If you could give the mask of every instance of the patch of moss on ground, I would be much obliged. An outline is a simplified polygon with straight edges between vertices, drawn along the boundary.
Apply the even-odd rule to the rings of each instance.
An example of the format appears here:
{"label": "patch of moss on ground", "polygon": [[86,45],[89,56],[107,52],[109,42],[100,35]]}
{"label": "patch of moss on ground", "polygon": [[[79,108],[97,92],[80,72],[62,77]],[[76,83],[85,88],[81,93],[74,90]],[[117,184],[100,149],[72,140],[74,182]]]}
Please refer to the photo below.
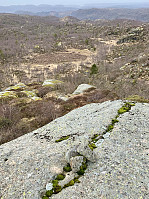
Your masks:
{"label": "patch of moss on ground", "polygon": [[71,186],[73,186],[75,184],[74,180],[71,180],[69,183],[64,186],[64,188]]}
{"label": "patch of moss on ground", "polygon": [[45,196],[43,196],[42,199],[49,199],[49,197]]}
{"label": "patch of moss on ground", "polygon": [[112,130],[114,127],[114,125],[109,125],[107,128],[106,132],[112,131]]}
{"label": "patch of moss on ground", "polygon": [[54,180],[52,181],[53,185],[53,189],[54,193],[59,193],[62,189],[60,185],[58,185],[58,180]]}
{"label": "patch of moss on ground", "polygon": [[116,119],[112,119],[112,123],[113,125],[118,122],[120,121]]}
{"label": "patch of moss on ground", "polygon": [[55,143],[59,142],[69,139],[70,136],[64,136],[59,139],[54,141],[57,142]]}
{"label": "patch of moss on ground", "polygon": [[135,105],[135,104],[127,102],[118,110],[118,114],[122,114],[129,111],[131,108],[131,107]]}
{"label": "patch of moss on ground", "polygon": [[68,165],[66,166],[62,169],[66,172],[70,172],[72,170],[70,164],[66,164]]}
{"label": "patch of moss on ground", "polygon": [[47,197],[51,197],[54,192],[53,189],[51,190],[46,191],[46,195]]}
{"label": "patch of moss on ground", "polygon": [[92,151],[94,149],[98,147],[94,144],[96,143],[90,143],[89,146]]}
{"label": "patch of moss on ground", "polygon": [[79,179],[78,178],[74,178],[74,182],[76,183],[80,183]]}
{"label": "patch of moss on ground", "polygon": [[84,160],[81,166],[80,165],[80,170],[76,173],[79,175],[83,175],[84,174],[86,169],[87,169],[87,161],[85,157]]}
{"label": "patch of moss on ground", "polygon": [[62,174],[58,174],[60,175],[57,175],[56,180],[63,180],[65,177],[66,176]]}

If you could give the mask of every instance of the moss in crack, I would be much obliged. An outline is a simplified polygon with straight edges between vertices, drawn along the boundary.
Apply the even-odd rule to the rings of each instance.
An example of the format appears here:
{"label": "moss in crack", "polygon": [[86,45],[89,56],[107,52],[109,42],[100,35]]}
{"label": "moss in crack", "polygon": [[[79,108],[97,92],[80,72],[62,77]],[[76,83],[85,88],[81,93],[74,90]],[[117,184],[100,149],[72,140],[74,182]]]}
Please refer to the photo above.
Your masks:
{"label": "moss in crack", "polygon": [[46,195],[47,197],[51,197],[54,192],[53,189],[51,190],[46,191]]}
{"label": "moss in crack", "polygon": [[83,175],[84,174],[86,169],[87,169],[87,160],[84,156],[84,160],[81,166],[80,165],[80,170],[76,173],[79,175]]}
{"label": "moss in crack", "polygon": [[[106,131],[103,132],[103,135],[99,135],[101,134],[95,134],[91,139],[90,143],[89,144],[89,148],[90,146],[91,150],[94,150],[96,147],[95,143],[100,139],[104,139],[104,137],[102,136],[105,134],[110,131],[114,128],[115,123],[119,122],[117,118],[122,114],[129,111],[133,105],[134,107],[135,105],[136,104],[127,102],[118,110],[118,114],[114,117],[116,118],[112,119],[111,124],[107,127]],[[66,176],[62,174],[58,174],[60,175],[57,175],[56,179],[52,181],[53,185],[53,189],[46,192],[45,196],[42,197],[42,199],[47,199],[53,194],[59,193],[62,189],[62,188],[58,183],[59,180],[63,180],[65,177]],[[80,165],[80,169],[77,173],[79,176],[70,181],[70,182],[63,187],[64,188],[71,186],[72,186],[76,183],[77,183],[81,182],[78,180],[83,174],[84,176],[85,171],[87,168],[87,160],[84,156],[84,160],[81,166]],[[72,170],[70,164],[68,164],[62,169],[66,172],[70,172]],[[66,140],[71,136],[65,136],[63,137],[62,137],[58,140],[54,141],[56,142],[60,142],[64,140]]]}
{"label": "moss in crack", "polygon": [[54,180],[52,181],[53,185],[53,191],[55,194],[60,192],[62,189],[60,185],[58,185],[58,180]]}
{"label": "moss in crack", "polygon": [[[112,119],[111,124],[107,126],[107,128],[103,133],[103,135],[107,133],[108,132],[112,131],[112,130],[114,127],[115,123],[119,122],[119,120],[117,119],[120,115],[121,114],[122,114],[129,111],[133,105],[134,107],[135,105],[135,103],[126,102],[118,111],[118,114],[114,117],[116,118]],[[91,142],[89,144],[89,148],[90,146],[91,150],[94,150],[96,147],[95,143],[100,139],[104,139],[104,137],[102,135],[96,134],[91,138]]]}
{"label": "moss in crack", "polygon": [[74,180],[71,180],[69,183],[64,186],[64,188],[71,186],[73,186],[75,184]]}
{"label": "moss in crack", "polygon": [[75,184],[76,183],[80,183],[79,178],[79,177],[75,178],[74,179]]}
{"label": "moss in crack", "polygon": [[118,120],[115,118],[116,119],[112,119],[112,123],[113,125],[118,122],[120,121]]}
{"label": "moss in crack", "polygon": [[70,164],[68,162],[67,166],[63,167],[63,170],[66,172],[70,172],[72,170]]}
{"label": "moss in crack", "polygon": [[92,142],[97,142],[99,138],[99,136],[100,135],[96,134],[92,137]]}
{"label": "moss in crack", "polygon": [[94,149],[98,147],[94,144],[96,143],[91,142],[89,145],[90,148],[93,152],[93,148]]}
{"label": "moss in crack", "polygon": [[106,132],[112,131],[112,130],[114,127],[114,125],[110,124],[107,128]]}
{"label": "moss in crack", "polygon": [[49,199],[49,197],[45,196],[43,196],[42,199]]}
{"label": "moss in crack", "polygon": [[133,105],[134,107],[135,105],[136,104],[127,102],[118,110],[118,113],[119,115],[129,111]]}
{"label": "moss in crack", "polygon": [[68,139],[69,139],[70,136],[64,136],[59,139],[54,141],[57,143]]}
{"label": "moss in crack", "polygon": [[57,175],[56,180],[63,180],[65,177],[66,176],[62,174],[58,174],[60,175]]}

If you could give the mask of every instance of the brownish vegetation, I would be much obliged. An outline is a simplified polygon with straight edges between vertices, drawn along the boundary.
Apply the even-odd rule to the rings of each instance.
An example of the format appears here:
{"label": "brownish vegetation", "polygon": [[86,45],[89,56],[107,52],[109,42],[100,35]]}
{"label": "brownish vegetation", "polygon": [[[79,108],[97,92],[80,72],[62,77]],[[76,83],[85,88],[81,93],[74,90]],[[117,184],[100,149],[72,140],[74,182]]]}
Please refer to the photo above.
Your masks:
{"label": "brownish vegetation", "polygon": [[103,91],[99,90],[95,90],[93,91],[85,94],[81,94],[77,96],[72,97],[67,101],[65,102],[56,98],[52,97],[45,99],[44,100],[44,96],[46,92],[44,94],[39,92],[40,94],[38,95],[43,96],[43,97],[42,101],[33,101],[29,100],[26,98],[20,98],[14,99],[7,101],[2,100],[0,104],[0,144],[2,144],[34,130],[50,122],[58,117],[62,116],[72,110],[76,108],[80,107],[89,103],[98,102],[102,102],[107,100],[111,100],[118,99],[117,95],[107,90]]}
{"label": "brownish vegetation", "polygon": [[[4,143],[40,127],[48,123],[54,119],[67,113],[73,109],[89,103],[94,103],[110,100],[126,98],[136,99],[147,102],[149,90],[148,83],[149,85],[149,24],[140,22],[128,20],[121,20],[107,21],[103,20],[91,21],[79,21],[59,20],[52,17],[23,16],[15,15],[1,14],[0,19],[1,23],[0,34],[0,88],[3,90],[9,86],[19,82],[22,82],[28,85],[30,90],[36,89],[38,96],[43,99],[40,101],[33,101],[27,98],[25,94],[21,93],[18,89],[16,99],[8,98],[0,101],[0,143]],[[67,102],[57,99],[56,93],[71,95],[78,85],[83,83],[87,83],[96,86],[97,90],[81,95],[71,97]],[[41,86],[44,79],[59,79],[65,83],[51,87],[45,87]]]}

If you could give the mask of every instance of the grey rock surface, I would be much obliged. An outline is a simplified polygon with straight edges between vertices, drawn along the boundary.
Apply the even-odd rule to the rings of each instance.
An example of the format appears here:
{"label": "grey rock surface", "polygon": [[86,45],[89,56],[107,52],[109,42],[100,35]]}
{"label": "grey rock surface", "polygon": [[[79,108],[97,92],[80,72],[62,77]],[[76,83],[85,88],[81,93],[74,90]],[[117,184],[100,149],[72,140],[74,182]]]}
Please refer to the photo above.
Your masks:
{"label": "grey rock surface", "polygon": [[[68,163],[65,159],[65,154],[72,148],[78,145],[78,143],[85,143],[85,140],[90,140],[93,135],[97,133],[102,135],[106,128],[117,114],[118,109],[123,105],[123,101],[118,100],[112,102],[108,101],[100,104],[90,104],[72,111],[66,115],[55,120],[41,128],[34,131],[8,143],[4,144],[0,146],[0,197],[4,199],[12,198],[13,199],[38,199],[42,190],[46,189],[46,185],[58,174],[63,172],[63,167]],[[94,151],[97,156],[97,160],[95,163],[89,162],[85,174],[79,179],[81,183],[77,183],[70,187],[64,189],[59,193],[50,197],[53,199],[66,199],[70,198],[75,199],[79,199],[108,198],[106,199],[121,198],[125,199],[132,198],[141,198],[145,199],[149,198],[149,140],[149,104],[136,103],[136,104],[129,112],[125,113],[118,118],[119,122],[115,124],[115,126],[110,135],[106,136],[104,140]],[[69,139],[58,143],[54,141],[66,135],[70,135]]]}

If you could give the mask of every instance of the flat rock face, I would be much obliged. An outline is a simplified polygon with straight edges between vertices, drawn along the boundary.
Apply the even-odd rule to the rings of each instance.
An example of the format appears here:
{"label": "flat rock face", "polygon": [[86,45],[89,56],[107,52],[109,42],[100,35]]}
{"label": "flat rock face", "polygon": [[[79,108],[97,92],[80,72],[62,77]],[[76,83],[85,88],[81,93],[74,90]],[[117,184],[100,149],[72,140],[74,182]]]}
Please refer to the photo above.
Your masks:
{"label": "flat rock face", "polygon": [[[76,146],[89,140],[93,135],[97,133],[102,135],[106,128],[117,114],[118,109],[124,104],[121,100],[112,102],[108,101],[100,104],[90,104],[72,111],[66,115],[55,120],[43,127],[8,143],[4,144],[0,146],[0,198],[23,199],[36,199],[40,198],[41,190],[45,189],[47,184],[58,174],[63,172],[63,168],[68,163],[65,159],[65,155],[67,151]],[[54,199],[66,199],[70,198],[77,199],[83,198],[81,199],[105,198],[109,199],[114,198],[149,198],[149,143],[149,104],[144,104],[136,103],[129,112],[125,113],[118,118],[119,122],[115,124],[114,128],[110,134],[111,135],[105,136],[104,140],[94,151],[97,156],[97,162],[89,162],[86,172],[80,179],[80,183],[77,183],[70,187],[64,189],[59,193],[50,197]],[[69,136],[69,139],[56,143],[54,142],[63,136]]]}

